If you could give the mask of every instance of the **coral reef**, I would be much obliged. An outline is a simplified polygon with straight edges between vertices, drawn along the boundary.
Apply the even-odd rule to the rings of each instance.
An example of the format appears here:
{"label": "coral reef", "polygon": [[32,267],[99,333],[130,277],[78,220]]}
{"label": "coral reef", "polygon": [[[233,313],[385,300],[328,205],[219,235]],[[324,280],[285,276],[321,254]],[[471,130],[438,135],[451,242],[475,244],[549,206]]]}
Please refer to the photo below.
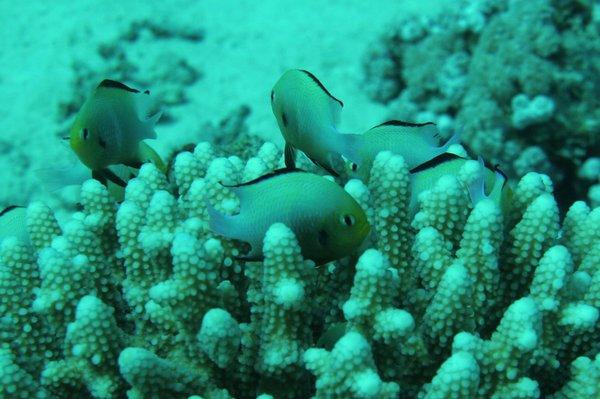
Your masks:
{"label": "coral reef", "polygon": [[349,180],[344,187],[366,210],[373,228],[363,253],[316,268],[311,261],[303,260],[295,235],[283,224],[274,224],[264,238],[264,263],[236,261],[245,244],[216,237],[208,228],[206,202],[223,212],[235,213],[238,200],[223,184],[239,183],[274,169],[282,162],[282,153],[271,142],[254,149],[253,158],[217,157],[211,144],[199,143],[192,152],[178,153],[168,177],[147,163],[127,185],[124,202],[116,204],[102,185],[93,179],[82,185],[82,210],[60,227],[51,210],[39,202],[29,205],[27,216],[30,243],[5,238],[0,248],[0,398],[189,398],[416,398],[588,398],[600,395],[600,323],[600,208],[592,209],[582,201],[573,204],[561,222],[551,180],[543,174],[529,172],[516,184],[510,205],[485,198],[472,205],[466,187],[482,172],[477,161],[467,162],[458,176],[446,176],[419,197],[419,210],[413,219],[409,213],[410,177],[404,159],[388,152],[378,154],[368,182]]}
{"label": "coral reef", "polygon": [[389,114],[395,119],[423,121],[434,120],[447,135],[458,129],[463,132],[463,140],[475,151],[494,163],[498,163],[514,178],[520,178],[533,169],[551,176],[556,184],[556,197],[563,212],[574,200],[587,198],[596,207],[599,203],[600,172],[597,167],[600,150],[600,104],[597,94],[600,88],[600,28],[597,2],[578,0],[479,0],[458,2],[436,17],[411,17],[401,21],[378,41],[365,56],[365,89],[374,100],[389,103]]}

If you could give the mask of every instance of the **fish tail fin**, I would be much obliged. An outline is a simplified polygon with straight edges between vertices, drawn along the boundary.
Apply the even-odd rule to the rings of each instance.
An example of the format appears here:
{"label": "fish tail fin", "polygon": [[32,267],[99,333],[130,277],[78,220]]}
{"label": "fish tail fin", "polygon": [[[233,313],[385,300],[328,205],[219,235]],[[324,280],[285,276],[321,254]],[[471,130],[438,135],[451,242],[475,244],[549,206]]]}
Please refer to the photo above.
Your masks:
{"label": "fish tail fin", "polygon": [[457,130],[448,140],[443,146],[445,149],[446,150],[451,146],[455,144],[460,144],[461,140],[461,134],[460,130]]}
{"label": "fish tail fin", "polygon": [[234,220],[233,216],[226,215],[221,213],[217,210],[206,200],[205,203],[209,218],[209,228],[214,232],[222,236],[236,238],[234,234],[235,229]]}
{"label": "fish tail fin", "polygon": [[138,120],[142,123],[145,128],[140,132],[141,136],[140,139],[156,139],[156,134],[154,131],[154,127],[162,115],[162,109],[159,109],[156,113],[149,115],[155,103],[149,95],[145,93],[134,94],[134,105]]}
{"label": "fish tail fin", "polygon": [[157,136],[155,131],[154,128],[156,124],[162,115],[163,111],[161,109],[151,116],[147,118],[145,122],[145,126],[147,127],[145,137],[143,138],[152,139],[156,139]]}
{"label": "fish tail fin", "polygon": [[58,166],[54,167],[42,168],[33,170],[33,174],[35,178],[40,184],[43,189],[50,193],[55,193],[66,187],[80,185],[91,177],[90,171],[81,164],[73,164],[75,165]]}
{"label": "fish tail fin", "polygon": [[339,153],[352,162],[360,164],[362,160],[360,154],[360,149],[362,148],[364,139],[361,134],[340,134],[340,141],[339,139],[340,147],[338,150]]}

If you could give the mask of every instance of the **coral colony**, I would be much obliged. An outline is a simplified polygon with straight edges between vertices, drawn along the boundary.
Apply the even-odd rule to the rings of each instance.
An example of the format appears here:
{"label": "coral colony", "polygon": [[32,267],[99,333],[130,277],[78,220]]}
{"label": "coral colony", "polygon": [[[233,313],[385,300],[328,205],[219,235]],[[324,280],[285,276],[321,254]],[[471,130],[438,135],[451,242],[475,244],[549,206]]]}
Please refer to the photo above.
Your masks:
{"label": "coral colony", "polygon": [[243,249],[243,244],[218,238],[208,229],[206,200],[225,213],[236,209],[235,196],[219,183],[245,181],[275,169],[283,156],[273,144],[264,143],[251,159],[216,157],[210,144],[201,143],[191,152],[177,154],[169,180],[150,163],[127,186],[124,202],[117,206],[101,183],[89,179],[81,190],[83,209],[61,228],[48,207],[36,202],[26,209],[30,245],[10,238],[3,241],[0,253],[0,308],[1,312],[0,393],[5,398],[222,398],[287,397],[378,398],[415,397],[424,398],[517,397],[590,398],[600,393],[600,371],[598,310],[600,306],[600,207],[592,211],[584,202],[574,202],[561,222],[549,177],[531,171],[515,185],[511,211],[505,213],[489,198],[472,205],[465,186],[481,172],[477,161],[468,161],[457,176],[446,175],[420,197],[420,211],[409,219],[410,174],[402,158],[385,151],[376,157],[368,183],[353,179],[344,188],[365,208],[374,231],[359,259],[352,257],[316,268],[312,262],[303,260],[294,234],[283,224],[272,225],[264,239],[264,261],[243,263],[234,259]]}

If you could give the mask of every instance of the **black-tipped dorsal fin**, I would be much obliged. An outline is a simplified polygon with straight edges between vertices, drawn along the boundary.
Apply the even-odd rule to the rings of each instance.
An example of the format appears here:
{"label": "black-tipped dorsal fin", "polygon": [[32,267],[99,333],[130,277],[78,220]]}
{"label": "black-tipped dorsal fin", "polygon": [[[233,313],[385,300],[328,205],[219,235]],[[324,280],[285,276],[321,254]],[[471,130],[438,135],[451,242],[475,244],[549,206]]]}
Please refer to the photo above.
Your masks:
{"label": "black-tipped dorsal fin", "polygon": [[468,158],[464,158],[458,155],[451,153],[443,153],[422,164],[417,166],[409,171],[413,174],[416,173],[421,172],[425,170],[433,168],[439,165],[452,160],[459,159],[463,159],[468,160]]}
{"label": "black-tipped dorsal fin", "polygon": [[344,106],[343,102],[332,95],[324,86],[319,80],[316,76],[314,76],[311,72],[304,70],[299,70],[304,73],[316,83],[327,95],[335,101],[339,103],[342,108]]}
{"label": "black-tipped dorsal fin", "polygon": [[389,120],[373,127],[374,128],[375,128],[383,126],[393,126],[414,127],[421,127],[430,125],[434,125],[435,127],[435,123],[432,122],[418,123],[407,122],[398,120]]}
{"label": "black-tipped dorsal fin", "polygon": [[21,208],[25,208],[22,206],[15,205],[12,205],[8,206],[1,211],[0,212],[0,217],[1,217],[10,212],[16,209]]}
{"label": "black-tipped dorsal fin", "polygon": [[221,183],[224,187],[232,188],[253,185],[259,182],[267,180],[274,177],[286,174],[295,173],[308,173],[302,169],[292,168],[282,168],[261,176],[253,180],[246,182],[234,185],[225,185]]}
{"label": "black-tipped dorsal fin", "polygon": [[493,168],[494,171],[499,173],[505,180],[508,180],[508,177],[505,172],[501,169],[499,164],[495,164]]}
{"label": "black-tipped dorsal fin", "polygon": [[98,88],[111,88],[123,90],[130,92],[136,93],[140,93],[140,91],[136,89],[130,87],[120,82],[108,79],[104,79],[98,86]]}

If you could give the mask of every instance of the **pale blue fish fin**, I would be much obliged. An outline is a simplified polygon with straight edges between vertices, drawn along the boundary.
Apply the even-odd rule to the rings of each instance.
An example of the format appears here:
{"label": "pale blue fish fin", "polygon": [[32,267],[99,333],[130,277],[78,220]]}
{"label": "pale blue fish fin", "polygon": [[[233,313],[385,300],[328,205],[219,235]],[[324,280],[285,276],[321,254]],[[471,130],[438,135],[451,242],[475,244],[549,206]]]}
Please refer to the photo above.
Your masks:
{"label": "pale blue fish fin", "polygon": [[250,237],[247,237],[241,230],[241,226],[239,222],[239,214],[232,216],[223,214],[218,211],[205,199],[205,204],[209,217],[209,227],[214,233],[232,239],[249,242],[251,246],[251,251],[247,254],[240,256],[239,259],[246,258],[243,260],[258,260],[258,258],[261,254],[261,249],[260,242],[257,246],[256,243],[250,241]]}
{"label": "pale blue fish fin", "polygon": [[29,243],[29,236],[26,224],[26,207],[13,205],[0,211],[0,242],[9,237],[15,237],[20,241],[24,243]]}
{"label": "pale blue fish fin", "polygon": [[364,145],[364,137],[360,134],[339,134],[339,147],[338,152],[350,161],[359,165],[363,162],[360,155],[360,150]]}
{"label": "pale blue fish fin", "polygon": [[457,130],[447,141],[442,147],[444,149],[444,153],[451,145],[457,144],[460,144],[461,140],[461,134],[460,130]]}
{"label": "pale blue fish fin", "polygon": [[40,184],[42,188],[48,192],[53,193],[70,186],[80,185],[87,180],[91,178],[91,171],[79,162],[72,164],[46,168],[34,169],[33,174]]}
{"label": "pale blue fish fin", "polygon": [[144,139],[156,139],[157,137],[154,127],[162,115],[163,111],[161,109],[154,114],[148,118],[147,118],[145,122],[146,130],[144,137]]}
{"label": "pale blue fish fin", "polygon": [[220,235],[231,238],[237,238],[235,235],[235,225],[234,218],[235,217],[223,214],[218,211],[206,200],[205,204],[209,217],[209,226],[212,231]]}
{"label": "pale blue fish fin", "polygon": [[471,182],[468,188],[469,195],[473,206],[474,206],[480,201],[489,197],[485,194],[485,174],[486,170],[483,158],[479,155],[478,160],[480,166],[481,172],[477,179]]}
{"label": "pale blue fish fin", "polygon": [[146,127],[140,131],[140,139],[156,139],[156,134],[154,131],[154,127],[162,115],[162,110],[157,111],[154,115],[149,115],[149,111],[154,103],[153,99],[146,93],[130,93],[133,97],[135,111],[137,115],[138,120]]}

